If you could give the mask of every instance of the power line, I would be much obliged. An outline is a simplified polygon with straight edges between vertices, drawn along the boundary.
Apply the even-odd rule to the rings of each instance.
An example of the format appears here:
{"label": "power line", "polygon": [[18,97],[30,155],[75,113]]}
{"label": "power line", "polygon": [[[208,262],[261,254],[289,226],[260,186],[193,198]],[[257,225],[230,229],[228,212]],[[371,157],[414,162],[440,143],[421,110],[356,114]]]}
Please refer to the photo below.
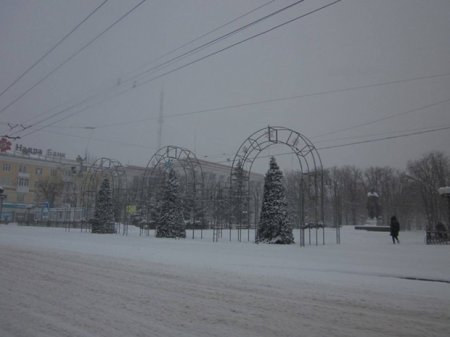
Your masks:
{"label": "power line", "polygon": [[367,139],[367,138],[378,137],[384,135],[389,135],[396,134],[400,132],[409,132],[420,131],[437,128],[442,126],[443,125],[439,126],[434,125],[436,126],[431,126],[424,128],[425,127],[420,127],[408,130],[396,131],[389,131],[378,133],[367,134],[355,136],[351,136],[336,138],[327,139],[314,142],[315,145],[323,143],[327,143],[346,140]]}
{"label": "power line", "polygon": [[[450,126],[444,126],[444,127],[420,129],[391,136],[381,137],[375,138],[368,140],[358,141],[347,143],[335,145],[328,146],[316,147],[316,150],[324,150],[343,147],[376,142],[394,139],[407,137],[415,135],[419,135],[428,133],[432,133],[440,131],[449,130]],[[69,134],[55,131],[46,130],[45,132],[65,136],[73,137],[83,139],[91,139],[95,141],[106,142],[110,142],[115,143],[126,146],[136,146],[149,149],[154,147],[150,147],[140,144],[123,142],[115,140],[108,140],[99,138],[85,137],[78,135]],[[277,156],[281,156],[294,154],[291,152],[285,152],[283,153],[274,154]],[[268,158],[274,155],[266,155],[264,156],[259,156],[258,159]],[[225,160],[216,162],[216,163],[221,164],[229,162],[229,160]],[[233,155],[228,153],[223,153],[219,156]],[[203,156],[206,157],[213,157],[214,155]],[[46,127],[44,127],[36,131],[40,131]]]}
{"label": "power line", "polygon": [[0,113],[2,113],[22,98],[37,86],[44,81],[59,69],[91,45],[103,35],[121,21],[129,15],[147,0],[141,0],[140,2],[116,20],[111,24],[104,30],[79,49],[76,52],[66,59],[55,68],[24,92],[11,102],[0,110]]}
{"label": "power line", "polygon": [[[213,108],[198,110],[167,115],[166,118],[171,118],[203,113],[208,112],[212,112],[232,109],[249,106],[276,102],[296,99],[330,94],[350,91],[375,87],[419,80],[426,79],[430,79],[439,77],[450,76],[450,73],[443,74],[431,75],[406,79],[376,83],[364,85],[350,87],[338,89],[334,89],[306,94],[275,98],[257,101],[238,104],[224,106]],[[437,103],[432,105],[441,104],[443,102]]]}
{"label": "power line", "polygon": [[72,34],[83,24],[93,15],[104,5],[110,0],[105,0],[91,12],[79,23],[70,31],[64,36],[52,47],[30,66],[18,77],[0,93],[0,97],[5,93],[20,80],[46,57],[52,52],[63,42]]}
{"label": "power line", "polygon": [[[361,144],[376,142],[393,139],[406,137],[410,136],[423,134],[436,132],[440,131],[449,130],[450,126],[443,126],[445,127],[431,128],[433,129],[427,128],[424,130],[423,128],[416,131],[407,132],[391,136],[381,137],[375,138],[368,140],[358,141],[336,145],[327,146],[319,147],[315,147],[316,150],[324,150],[343,147],[351,146]],[[269,158],[272,156],[278,156],[291,155],[294,153],[291,151],[287,152],[279,153],[274,155],[270,155],[258,156],[257,160],[258,159]],[[230,161],[226,160],[224,161],[219,161],[216,163],[225,163]],[[229,153],[223,153],[220,155],[234,155]]]}
{"label": "power line", "polygon": [[275,26],[262,32],[253,35],[245,39],[213,52],[202,57],[168,71],[144,81],[136,86],[140,86],[148,83],[182,69],[199,62],[210,57],[218,54],[227,50],[235,47],[265,34],[289,24],[307,16],[313,14],[326,8],[336,4],[343,0],[336,0],[332,2],[313,10],[289,20]]}
{"label": "power line", "polygon": [[[361,144],[383,141],[393,139],[408,137],[410,136],[436,132],[440,131],[449,130],[450,126],[446,126],[442,127],[434,128],[430,129],[428,128],[424,130],[422,129],[410,132],[406,132],[396,135],[391,136],[374,138],[369,140],[359,141],[336,145],[326,146],[320,147],[316,147],[316,150],[324,150],[343,147],[351,146]],[[72,137],[82,139],[90,139],[101,142],[115,143],[126,146],[135,146],[148,149],[153,149],[153,147],[146,146],[144,145],[114,140],[108,140],[99,138],[85,137],[78,135],[69,134],[55,131],[46,130],[45,132],[59,135]],[[277,156],[292,155],[294,152],[285,152],[272,155],[268,155],[260,156],[256,159],[261,159],[268,158],[272,156]],[[228,160],[215,162],[221,164],[227,163],[230,161]],[[228,153],[223,153],[220,155],[231,155]],[[212,157],[211,155],[206,157]]]}
{"label": "power line", "polygon": [[[369,84],[338,89],[334,89],[305,94],[274,98],[250,102],[228,105],[212,108],[196,110],[165,115],[165,118],[174,118],[210,112],[216,112],[226,110],[235,109],[248,106],[265,104],[270,103],[291,100],[308,97],[325,95],[333,93],[337,93],[369,88],[381,86],[401,83],[433,78],[446,77],[450,76],[450,73],[445,73],[443,74],[437,74],[405,79],[381,82]],[[372,121],[367,122],[347,128],[333,131],[329,133],[315,136],[313,137],[320,137],[354,128],[371,124],[382,120],[391,118],[399,115],[406,114],[444,103],[449,101],[450,99],[446,99],[431,104],[385,117]],[[143,119],[100,125],[96,126],[96,128],[105,128],[140,123],[151,120],[156,120],[158,117],[149,117]],[[84,128],[84,126],[75,126],[73,127],[66,127],[69,128]]]}
{"label": "power line", "polygon": [[218,42],[238,33],[251,27],[267,19],[291,8],[305,1],[303,0],[299,0],[289,5],[279,9],[251,22],[232,31],[214,39],[184,53],[170,59],[162,63],[151,68],[146,70],[140,74],[136,75],[134,78],[138,78],[148,73],[156,72],[157,70],[166,68],[167,66],[188,56],[198,52]]}
{"label": "power line", "polygon": [[[52,126],[77,114],[90,108],[93,105],[91,105],[83,108],[84,109],[77,110],[64,117],[60,118],[60,119],[43,126],[37,129],[31,130],[27,133],[21,136],[22,138],[35,133],[42,130],[43,129]],[[61,113],[69,110],[73,108],[71,107],[70,107],[66,109],[55,114],[61,114]],[[32,126],[36,126],[38,124],[42,123],[44,121],[41,121]],[[51,117],[49,117],[45,120],[47,120],[54,117],[55,116]]]}
{"label": "power line", "polygon": [[450,102],[450,98],[443,100],[432,103],[416,108],[401,112],[396,113],[380,118],[370,121],[348,127],[333,131],[323,134],[312,137],[313,138],[317,138],[342,132],[365,126],[372,124],[389,119],[403,115],[419,111],[424,110],[431,107],[443,104],[444,103]]}
{"label": "power line", "polygon": [[[248,15],[253,13],[275,1],[276,0],[271,0],[245,13],[240,15],[237,17],[203,34],[169,51],[164,53],[155,59],[139,67],[142,68],[147,65],[152,64],[158,61],[191,44],[198,41],[203,38],[235,22]],[[130,77],[133,79],[140,74],[138,74]]]}
{"label": "power line", "polygon": [[399,135],[385,137],[372,139],[370,140],[360,141],[349,143],[337,145],[328,146],[322,147],[318,147],[317,150],[321,150],[330,149],[349,146],[360,144],[370,143],[375,142],[393,139],[406,137],[414,135],[417,135],[429,133],[441,131],[450,129],[450,126],[445,126],[447,127],[442,127],[429,130],[412,132]]}
{"label": "power line", "polygon": [[[301,15],[277,25],[273,27],[262,32],[258,33],[238,42],[233,44],[214,52],[197,59],[188,63],[152,78],[139,84],[136,84],[132,87],[125,90],[117,94],[116,96],[121,95],[128,91],[137,86],[141,86],[145,84],[167,75],[174,72],[210,57],[224,51],[234,47],[267,33],[293,22],[324,9],[333,5],[343,0],[337,0],[332,2]],[[60,111],[53,115],[53,116],[63,113]],[[35,132],[32,131],[25,135],[25,136]],[[95,96],[94,95],[89,98],[83,101],[85,101]],[[49,125],[50,126],[56,124],[56,122]],[[72,108],[77,106],[75,104]],[[101,103],[100,101],[95,104]],[[75,115],[74,113],[69,116]],[[37,132],[42,129],[41,127]],[[81,110],[80,112],[85,110],[85,109]],[[69,109],[63,109],[66,111]],[[39,122],[34,124],[39,124]]]}
{"label": "power line", "polygon": [[[254,24],[270,17],[281,12],[298,4],[305,0],[300,0],[290,5],[280,9],[272,13],[235,30],[198,47],[193,49],[187,53],[178,56],[157,66],[160,67],[184,56],[195,52],[200,48],[204,48],[205,46],[210,45],[216,42],[221,39],[228,37]],[[208,35],[213,32],[243,17],[265,6],[274,1],[272,0],[232,20],[228,23],[217,28],[185,44],[165,54],[166,55],[170,54],[179,49],[199,39],[204,36]],[[97,93],[82,100],[79,104],[82,104],[92,99],[97,97],[103,93],[97,94]],[[62,112],[58,112],[54,114],[35,124],[39,124],[51,118],[60,114]],[[133,88],[134,86],[130,88],[126,88],[120,92],[118,92],[116,96],[124,94]],[[126,82],[131,82],[136,78],[143,75],[143,72],[132,77]],[[77,106],[77,104],[75,104],[70,107],[73,108]],[[107,89],[105,93],[108,94],[109,89]],[[154,69],[154,68],[146,71],[145,73]],[[67,108],[62,111],[63,112],[67,111]],[[107,99],[106,97],[102,102]]]}
{"label": "power line", "polygon": [[[399,116],[419,111],[448,102],[450,101],[450,98],[435,102],[416,108],[389,115],[384,117],[359,124],[329,132],[327,133],[311,137],[312,139],[354,129]],[[259,103],[246,103],[244,104],[218,108],[201,110],[177,114],[167,115],[166,118],[184,116],[197,113],[222,110],[233,107],[254,104],[260,104],[264,102],[280,100],[281,99],[274,99],[257,102]],[[21,137],[24,137],[56,124],[92,107],[94,105],[102,103],[97,101],[97,103],[89,105],[47,125],[43,126],[39,129],[31,130],[26,134]],[[366,85],[358,87],[353,87],[355,89],[371,87],[375,85],[380,85],[397,83],[427,78],[433,78],[441,76],[448,76],[449,74],[444,75],[435,75],[425,76],[418,78],[385,82],[376,84]],[[95,126],[95,128],[106,127],[122,126],[127,124],[140,123],[150,120],[154,120],[158,117],[154,117],[133,121],[108,124],[100,126]],[[36,125],[42,123],[79,105],[77,102],[76,104],[54,114],[35,124]],[[12,135],[25,130],[17,130],[16,132],[12,132],[11,135]],[[319,95],[320,93],[314,93],[306,95]],[[326,95],[329,92],[321,92]],[[80,128],[86,128],[86,126],[81,126]],[[299,95],[296,97],[305,96],[303,95]]]}

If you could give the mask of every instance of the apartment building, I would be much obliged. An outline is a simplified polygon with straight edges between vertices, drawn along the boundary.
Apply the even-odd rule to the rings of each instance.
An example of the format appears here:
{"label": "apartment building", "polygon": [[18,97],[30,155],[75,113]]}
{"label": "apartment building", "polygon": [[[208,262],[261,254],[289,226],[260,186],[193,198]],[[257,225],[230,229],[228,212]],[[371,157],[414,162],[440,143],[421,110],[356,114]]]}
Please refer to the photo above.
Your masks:
{"label": "apartment building", "polygon": [[[37,156],[12,153],[0,153],[0,186],[2,186],[4,191],[3,206],[1,220],[6,221],[14,219],[15,215],[23,213],[33,208],[40,207],[48,208],[54,204],[75,206],[77,201],[79,174],[79,163],[75,160],[70,160],[59,157],[51,156]],[[60,184],[60,190],[53,200],[48,200],[49,195],[44,195],[38,191],[38,184],[43,182],[52,182]]]}

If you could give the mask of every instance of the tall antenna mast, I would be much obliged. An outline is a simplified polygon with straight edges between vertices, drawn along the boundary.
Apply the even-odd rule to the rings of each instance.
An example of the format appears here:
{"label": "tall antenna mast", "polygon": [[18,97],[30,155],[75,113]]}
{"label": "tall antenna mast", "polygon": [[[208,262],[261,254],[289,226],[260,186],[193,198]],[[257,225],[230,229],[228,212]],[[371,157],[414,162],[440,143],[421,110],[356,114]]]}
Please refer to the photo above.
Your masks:
{"label": "tall antenna mast", "polygon": [[164,119],[163,120],[164,104],[164,88],[161,89],[160,98],[160,107],[158,121],[159,126],[158,133],[158,140],[157,138],[158,144],[158,148],[159,150],[162,146],[162,135]]}

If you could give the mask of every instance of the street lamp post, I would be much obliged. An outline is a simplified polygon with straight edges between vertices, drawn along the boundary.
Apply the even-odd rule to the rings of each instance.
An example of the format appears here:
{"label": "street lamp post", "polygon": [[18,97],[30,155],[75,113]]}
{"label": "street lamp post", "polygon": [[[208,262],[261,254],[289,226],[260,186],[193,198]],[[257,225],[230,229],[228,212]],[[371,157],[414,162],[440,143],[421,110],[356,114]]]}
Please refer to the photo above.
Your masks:
{"label": "street lamp post", "polygon": [[438,189],[438,193],[443,197],[446,197],[448,202],[448,226],[450,226],[450,186],[445,186],[447,187],[442,187]]}
{"label": "street lamp post", "polygon": [[1,185],[0,188],[0,224],[2,220],[3,203],[4,199],[8,198],[6,197],[8,196],[4,194],[4,189]]}

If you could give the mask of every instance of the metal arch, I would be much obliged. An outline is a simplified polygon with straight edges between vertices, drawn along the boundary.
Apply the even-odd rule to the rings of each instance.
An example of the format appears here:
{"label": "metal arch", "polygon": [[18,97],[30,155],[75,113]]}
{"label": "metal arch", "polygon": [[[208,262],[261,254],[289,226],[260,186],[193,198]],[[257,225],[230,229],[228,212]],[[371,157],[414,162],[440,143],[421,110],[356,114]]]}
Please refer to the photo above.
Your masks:
{"label": "metal arch", "polygon": [[[321,159],[316,148],[308,138],[298,132],[286,127],[278,126],[268,126],[257,131],[250,135],[240,146],[233,159],[230,177],[230,188],[233,183],[232,174],[239,162],[241,163],[242,167],[247,174],[243,177],[249,190],[250,186],[249,181],[253,165],[255,161],[262,151],[275,144],[283,144],[288,146],[297,157],[302,175],[301,187],[304,187],[305,181],[304,176],[313,175],[314,189],[314,201],[313,206],[314,212],[313,223],[315,223],[316,233],[316,244],[318,243],[317,232],[320,226],[323,231],[323,244],[325,243],[324,230],[324,197],[323,168]],[[302,200],[301,208],[303,211],[300,227],[300,244],[305,245],[304,234],[304,229],[311,227],[305,224],[304,213],[304,201]],[[255,223],[255,234],[257,224]],[[250,216],[249,210],[247,215]]]}
{"label": "metal arch", "polygon": [[[172,167],[172,163],[175,161],[184,172],[184,199],[187,200],[191,197],[194,200],[200,199],[202,209],[203,198],[198,198],[198,193],[203,193],[204,179],[203,169],[200,162],[194,153],[187,149],[179,146],[169,145],[170,146],[165,146],[156,151],[149,161],[144,172],[140,197],[141,200],[139,202],[142,207],[146,208],[145,217],[149,223],[150,217],[150,213],[145,204],[151,196],[152,191],[157,179],[151,179],[153,178]],[[193,212],[196,204],[194,203],[189,211]]]}
{"label": "metal arch", "polygon": [[82,198],[81,202],[84,212],[84,217],[87,222],[93,216],[93,212],[95,208],[95,202],[102,178],[109,178],[113,199],[119,206],[117,217],[119,221],[123,220],[126,197],[126,190],[127,186],[126,171],[122,164],[117,160],[103,157],[96,160],[88,169],[84,178],[81,189],[81,194]]}
{"label": "metal arch", "polygon": [[169,159],[170,160],[175,160],[185,169],[187,164],[193,173],[197,167],[198,169],[199,167],[201,176],[203,177],[202,167],[199,161],[194,153],[187,149],[177,146],[170,145],[161,148],[152,156],[147,165],[144,174],[144,179],[152,175],[156,169],[161,168],[161,161]]}

